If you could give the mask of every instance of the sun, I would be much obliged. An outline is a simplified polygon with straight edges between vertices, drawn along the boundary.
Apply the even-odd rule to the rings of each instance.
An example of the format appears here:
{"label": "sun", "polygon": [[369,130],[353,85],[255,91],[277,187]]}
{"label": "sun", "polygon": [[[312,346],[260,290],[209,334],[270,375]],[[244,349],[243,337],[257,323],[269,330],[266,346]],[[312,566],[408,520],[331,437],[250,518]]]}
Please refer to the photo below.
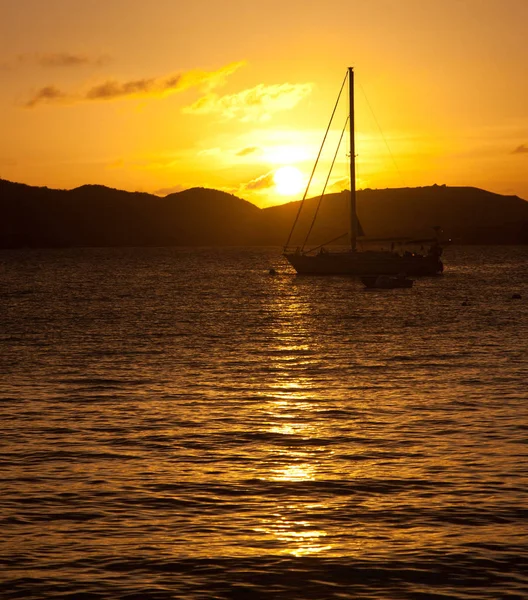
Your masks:
{"label": "sun", "polygon": [[283,166],[276,170],[273,176],[274,183],[277,191],[280,195],[288,196],[297,194],[303,189],[304,179],[302,172],[298,168],[291,166]]}

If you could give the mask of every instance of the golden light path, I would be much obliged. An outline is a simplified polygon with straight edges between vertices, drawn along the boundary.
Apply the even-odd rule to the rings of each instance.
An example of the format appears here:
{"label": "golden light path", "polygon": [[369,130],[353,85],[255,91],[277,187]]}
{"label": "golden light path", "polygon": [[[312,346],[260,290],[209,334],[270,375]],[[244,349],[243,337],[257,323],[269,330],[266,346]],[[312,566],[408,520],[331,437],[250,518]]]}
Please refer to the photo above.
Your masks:
{"label": "golden light path", "polygon": [[[264,520],[258,531],[272,536],[284,546],[284,553],[296,556],[306,556],[331,550],[332,546],[324,542],[327,533],[314,525],[309,518],[310,512],[316,508],[325,510],[324,502],[317,505],[308,507],[302,502],[290,501],[276,507],[275,514]],[[301,407],[307,411],[313,410],[309,402],[304,402],[303,397],[306,392],[306,387],[301,381],[284,385],[284,381],[277,391],[275,401],[270,403],[270,416],[269,431],[281,435],[293,435],[310,437],[314,432],[308,424],[293,421],[292,407],[297,410]],[[318,461],[307,448],[287,449],[274,448],[269,450],[275,454],[274,465],[270,468],[266,478],[272,481],[293,484],[316,480],[317,476]],[[290,389],[284,391],[285,387]],[[279,422],[286,419],[284,423]]]}

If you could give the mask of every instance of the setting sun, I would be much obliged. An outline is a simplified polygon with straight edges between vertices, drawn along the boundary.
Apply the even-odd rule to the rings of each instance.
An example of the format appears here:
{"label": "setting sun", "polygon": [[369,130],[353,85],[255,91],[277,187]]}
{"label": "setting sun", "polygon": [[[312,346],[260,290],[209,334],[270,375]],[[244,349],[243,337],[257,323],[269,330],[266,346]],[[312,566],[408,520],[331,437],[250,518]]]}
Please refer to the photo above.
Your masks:
{"label": "setting sun", "polygon": [[278,193],[285,196],[297,194],[302,190],[304,181],[303,174],[298,168],[291,166],[283,166],[276,170],[273,176],[274,183]]}

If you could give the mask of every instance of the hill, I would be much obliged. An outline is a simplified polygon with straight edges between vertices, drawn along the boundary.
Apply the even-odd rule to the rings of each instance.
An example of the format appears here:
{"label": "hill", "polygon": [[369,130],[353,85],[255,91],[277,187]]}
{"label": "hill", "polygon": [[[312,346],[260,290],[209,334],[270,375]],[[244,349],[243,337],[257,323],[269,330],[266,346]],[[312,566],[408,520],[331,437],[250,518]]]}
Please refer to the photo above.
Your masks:
{"label": "hill", "polygon": [[201,188],[194,188],[162,198],[144,193],[132,193],[100,186],[86,185],[69,191],[35,187],[0,180],[0,247],[135,246],[210,245],[245,245],[253,243],[253,232],[258,226],[260,210],[252,204],[234,196],[220,191]]}
{"label": "hill", "polygon": [[[516,196],[505,196],[470,187],[451,187],[434,185],[429,187],[375,190],[369,189],[357,191],[357,210],[359,219],[366,236],[376,238],[431,237],[434,226],[440,226],[444,232],[444,236],[452,239],[455,243],[468,244],[528,244],[528,202]],[[326,195],[322,203],[310,240],[315,245],[334,238],[347,230],[349,191],[338,194]],[[275,241],[286,239],[300,204],[296,203],[265,209],[265,226],[270,237],[275,232]],[[319,198],[314,198],[307,201],[301,213],[297,229],[301,232],[307,232]],[[302,242],[301,237],[297,235],[292,238],[292,246]]]}
{"label": "hill", "polygon": [[[161,198],[147,193],[132,193],[95,185],[87,185],[71,190],[56,190],[0,180],[0,247],[138,246],[281,245],[285,243],[299,206],[299,201],[263,210],[231,194],[205,188],[194,188]],[[447,236],[459,243],[500,244],[528,243],[528,202],[514,196],[503,196],[474,188],[431,186],[429,187],[358,191],[358,214],[366,235],[370,237],[430,237],[433,226],[440,225]],[[325,195],[309,243],[318,244],[335,238],[347,230],[348,214],[348,192]],[[301,244],[314,214],[318,198],[306,200],[292,244]]]}

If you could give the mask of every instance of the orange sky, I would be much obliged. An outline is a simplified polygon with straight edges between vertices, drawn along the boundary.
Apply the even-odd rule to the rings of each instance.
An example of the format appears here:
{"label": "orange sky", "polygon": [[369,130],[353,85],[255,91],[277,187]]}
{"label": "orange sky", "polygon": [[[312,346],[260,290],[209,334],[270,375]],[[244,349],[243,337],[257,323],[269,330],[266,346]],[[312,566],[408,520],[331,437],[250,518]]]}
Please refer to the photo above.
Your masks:
{"label": "orange sky", "polygon": [[[528,199],[528,0],[328,0],[324,3],[301,0],[193,0],[188,6],[177,0],[0,0],[0,178],[57,188],[70,188],[89,183],[162,194],[199,185],[232,192],[261,206],[299,198],[299,192],[281,196],[272,176],[280,166],[294,166],[307,179],[346,68],[354,65],[356,81],[357,186],[379,188],[439,184],[475,186]],[[344,156],[339,161],[332,181],[335,190],[346,186],[347,171]],[[340,113],[334,139],[345,115]],[[313,194],[325,174],[322,168]]]}

